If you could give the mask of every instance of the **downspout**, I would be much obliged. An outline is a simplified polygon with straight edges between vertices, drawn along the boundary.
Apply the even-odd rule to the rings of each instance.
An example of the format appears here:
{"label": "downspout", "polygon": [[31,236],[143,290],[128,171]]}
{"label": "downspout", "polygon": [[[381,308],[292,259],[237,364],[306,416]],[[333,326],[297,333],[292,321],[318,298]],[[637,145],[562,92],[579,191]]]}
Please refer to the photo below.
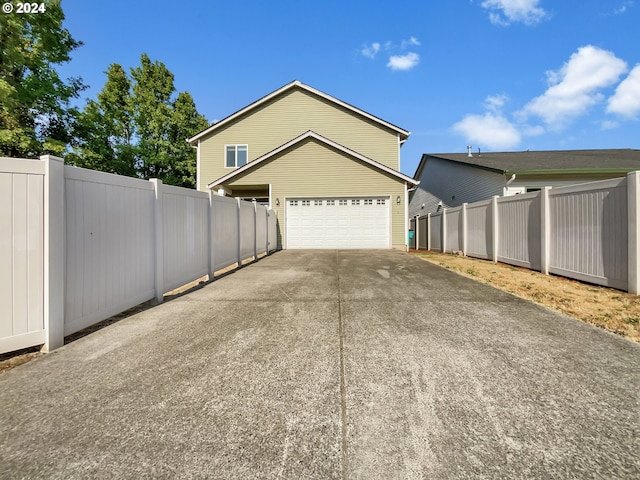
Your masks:
{"label": "downspout", "polygon": [[408,187],[407,182],[404,183],[405,199],[404,211],[405,221],[405,229],[404,233],[406,249],[407,253],[409,250],[409,240],[408,240],[409,222],[408,212],[409,206],[409,199],[408,201],[409,192],[416,190],[417,186],[410,189],[406,188]]}
{"label": "downspout", "polygon": [[503,196],[506,196],[508,187],[516,178],[516,174],[512,174],[511,178],[507,181],[503,190]]}
{"label": "downspout", "polygon": [[408,192],[407,183],[405,180],[404,185],[404,210],[405,226],[404,231],[405,247],[407,252],[409,251],[408,230],[409,230],[408,207]]}

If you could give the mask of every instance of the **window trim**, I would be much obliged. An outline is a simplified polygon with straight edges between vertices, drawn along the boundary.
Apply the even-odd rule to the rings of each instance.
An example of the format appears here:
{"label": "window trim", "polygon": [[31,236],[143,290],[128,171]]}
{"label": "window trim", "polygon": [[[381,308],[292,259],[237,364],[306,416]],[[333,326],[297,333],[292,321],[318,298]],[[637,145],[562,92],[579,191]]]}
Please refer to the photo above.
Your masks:
{"label": "window trim", "polygon": [[[225,169],[236,169],[241,167],[249,163],[249,153],[248,144],[224,144],[223,164]],[[246,147],[247,162],[243,165],[237,166],[237,159],[238,147]],[[234,147],[235,157],[235,166],[227,166],[227,151],[228,147]]]}

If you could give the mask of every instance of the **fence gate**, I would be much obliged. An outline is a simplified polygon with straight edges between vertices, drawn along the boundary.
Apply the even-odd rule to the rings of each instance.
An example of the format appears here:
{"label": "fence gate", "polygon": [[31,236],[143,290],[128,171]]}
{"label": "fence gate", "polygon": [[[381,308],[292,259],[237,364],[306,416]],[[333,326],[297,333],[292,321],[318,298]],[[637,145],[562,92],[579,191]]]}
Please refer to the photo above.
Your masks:
{"label": "fence gate", "polygon": [[44,186],[45,162],[36,160],[10,159],[0,157],[0,232],[4,232],[0,237],[0,353],[11,351],[45,343],[44,316]]}

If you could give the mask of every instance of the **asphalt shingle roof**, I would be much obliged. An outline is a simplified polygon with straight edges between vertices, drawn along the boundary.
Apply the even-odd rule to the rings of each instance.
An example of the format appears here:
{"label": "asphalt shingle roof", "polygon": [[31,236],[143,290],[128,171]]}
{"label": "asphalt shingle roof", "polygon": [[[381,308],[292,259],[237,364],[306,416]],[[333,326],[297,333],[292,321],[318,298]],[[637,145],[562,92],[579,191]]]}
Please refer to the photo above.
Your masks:
{"label": "asphalt shingle roof", "polygon": [[494,170],[506,173],[570,170],[640,170],[640,150],[634,149],[607,149],[605,150],[577,150],[555,151],[537,151],[482,153],[473,152],[473,157],[469,157],[467,153],[453,154],[424,154],[430,157],[434,157]]}

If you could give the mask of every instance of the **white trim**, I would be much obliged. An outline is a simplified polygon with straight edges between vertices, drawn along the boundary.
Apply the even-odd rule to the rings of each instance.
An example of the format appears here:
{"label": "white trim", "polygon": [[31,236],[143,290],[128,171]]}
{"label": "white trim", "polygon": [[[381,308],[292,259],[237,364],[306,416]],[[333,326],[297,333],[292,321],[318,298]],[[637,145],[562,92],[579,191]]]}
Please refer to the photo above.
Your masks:
{"label": "white trim", "polygon": [[198,140],[196,152],[197,152],[196,159],[196,190],[200,190],[201,168],[201,155],[200,140]]}
{"label": "white trim", "polygon": [[401,145],[400,136],[398,133],[397,137],[398,143],[398,171],[401,171]]}
{"label": "white trim", "polygon": [[366,118],[386,127],[406,137],[410,137],[410,132],[385,121],[368,113],[309,86],[297,80],[295,80],[241,109],[197,134],[191,138],[186,140],[191,144],[204,136],[234,120],[247,112],[256,108],[284,92],[297,87],[307,91]]}
{"label": "white trim", "polygon": [[[237,158],[238,154],[238,147],[242,147],[242,146],[246,147],[247,161],[243,166],[249,163],[249,159],[248,144],[239,143],[241,144],[224,144],[223,165],[225,169],[234,169],[242,168],[237,166],[238,160]],[[235,147],[235,166],[231,167],[227,166],[227,148],[230,146]]]}
{"label": "white trim", "polygon": [[404,194],[405,200],[404,205],[405,215],[404,213],[405,223],[404,234],[406,249],[406,251],[409,251],[409,247],[408,232],[409,228],[408,207],[408,193],[407,182],[405,182],[404,185]]}
{"label": "white trim", "polygon": [[208,188],[214,187],[229,180],[235,176],[249,169],[294,145],[308,138],[313,138],[323,143],[381,170],[394,176],[406,182],[418,185],[420,182],[393,169],[339,144],[310,130],[271,151],[234,170],[234,171],[208,184]]}

